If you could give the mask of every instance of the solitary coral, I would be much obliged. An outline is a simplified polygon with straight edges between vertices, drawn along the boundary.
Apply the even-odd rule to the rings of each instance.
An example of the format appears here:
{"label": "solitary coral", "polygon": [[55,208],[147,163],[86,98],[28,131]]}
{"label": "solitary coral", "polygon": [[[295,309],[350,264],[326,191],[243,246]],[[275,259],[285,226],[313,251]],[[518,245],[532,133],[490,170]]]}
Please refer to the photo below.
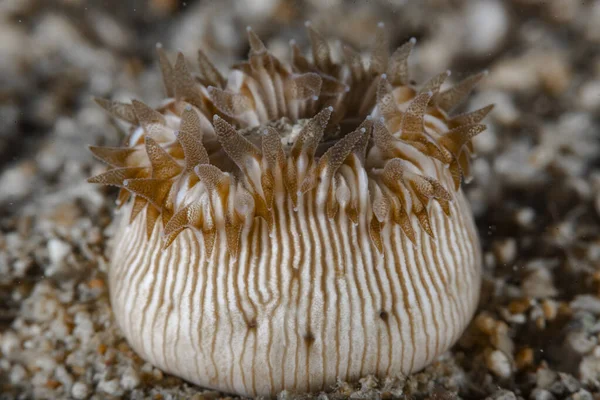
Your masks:
{"label": "solitary coral", "polygon": [[91,147],[92,152],[111,169],[89,181],[121,187],[119,200],[122,216],[108,278],[112,304],[118,324],[135,350],[154,365],[203,386],[248,395],[272,395],[281,390],[314,391],[330,388],[338,379],[355,380],[368,373],[381,377],[418,371],[451,346],[467,324],[477,303],[480,283],[480,249],[470,210],[459,184],[469,173],[471,138],[486,128],[479,124],[492,107],[452,117],[448,114],[466,97],[482,75],[475,75],[442,92],[440,88],[449,73],[439,74],[418,90],[409,82],[407,61],[414,39],[389,55],[382,24],[368,66],[357,51],[343,46],[343,61],[333,62],[327,41],[308,25],[312,48],[312,62],[293,44],[291,66],[277,60],[250,29],[250,60],[234,66],[226,80],[200,51],[200,76],[192,76],[181,53],[173,66],[161,50],[159,54],[168,100],[156,110],[138,101],[128,104],[98,100],[112,115],[133,125],[125,147]]}

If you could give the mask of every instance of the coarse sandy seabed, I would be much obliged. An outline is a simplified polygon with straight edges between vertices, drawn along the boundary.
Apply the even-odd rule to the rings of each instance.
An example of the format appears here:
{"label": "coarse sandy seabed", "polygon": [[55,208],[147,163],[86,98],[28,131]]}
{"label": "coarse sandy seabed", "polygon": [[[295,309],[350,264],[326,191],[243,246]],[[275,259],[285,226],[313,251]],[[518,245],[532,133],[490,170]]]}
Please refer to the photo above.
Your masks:
{"label": "coarse sandy seabed", "polygon": [[[246,55],[245,27],[250,24],[277,56],[286,57],[290,38],[307,46],[303,23],[308,19],[326,36],[340,38],[358,48],[367,48],[377,22],[384,21],[396,46],[415,36],[419,40],[412,60],[412,74],[419,83],[450,67],[453,82],[487,67],[489,75],[464,107],[471,110],[493,102],[497,106],[486,120],[489,130],[475,139],[474,181],[465,187],[475,213],[484,252],[484,274],[480,305],[471,326],[452,349],[419,374],[380,381],[367,377],[358,383],[340,383],[333,393],[314,398],[391,398],[398,397],[444,399],[600,399],[600,23],[600,2],[552,0],[541,2],[532,0],[320,1],[255,0],[242,2],[151,0],[0,0],[0,399],[121,398],[148,399],[216,399],[222,394],[203,390],[160,372],[134,354],[115,325],[108,300],[106,273],[111,242],[115,191],[85,183],[86,178],[104,170],[86,149],[87,144],[119,145],[121,128],[91,101],[92,95],[126,101],[134,97],[156,106],[164,94],[155,56],[155,44],[161,41],[166,49],[183,51],[191,61],[198,46],[206,50],[221,69]],[[284,392],[281,399],[311,397]]]}

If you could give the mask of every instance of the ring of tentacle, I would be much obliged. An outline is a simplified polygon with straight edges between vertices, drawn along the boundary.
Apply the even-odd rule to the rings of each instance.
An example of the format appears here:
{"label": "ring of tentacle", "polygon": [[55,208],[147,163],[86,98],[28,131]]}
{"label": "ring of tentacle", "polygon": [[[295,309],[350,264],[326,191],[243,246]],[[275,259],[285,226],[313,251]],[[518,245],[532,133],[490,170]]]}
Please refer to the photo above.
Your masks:
{"label": "ring of tentacle", "polygon": [[[451,214],[449,204],[462,179],[469,176],[472,148],[471,139],[486,128],[480,123],[492,106],[456,116],[449,115],[469,94],[484,73],[474,75],[445,90],[439,90],[450,72],[440,73],[418,89],[409,80],[407,60],[415,41],[411,40],[390,55],[387,50],[389,42],[380,23],[375,46],[367,60],[350,46],[342,46],[342,60],[334,61],[328,42],[308,24],[312,48],[312,62],[292,43],[292,63],[283,63],[271,54],[252,30],[248,30],[250,49],[249,60],[233,66],[227,78],[223,77],[203,53],[199,52],[199,75],[191,73],[181,53],[173,65],[161,48],[159,58],[168,100],[156,109],[136,100],[129,104],[99,99],[98,103],[113,116],[132,125],[124,147],[91,147],[92,153],[109,166],[108,172],[89,178],[90,182],[120,187],[119,205],[132,200],[131,222],[146,207],[147,233],[149,237],[157,220],[162,218],[164,246],[168,247],[185,228],[199,229],[209,252],[218,229],[225,229],[228,249],[234,258],[238,251],[244,225],[253,223],[254,217],[263,218],[270,227],[278,200],[290,198],[295,205],[299,197],[311,192],[327,218],[335,218],[341,207],[354,223],[362,213],[371,213],[369,228],[372,242],[381,251],[381,228],[388,223],[399,224],[406,236],[414,241],[415,229],[421,229],[433,236],[428,217],[428,204],[436,200],[447,215]],[[411,215],[416,216],[419,227],[413,226]],[[358,186],[349,181],[358,176]]]}

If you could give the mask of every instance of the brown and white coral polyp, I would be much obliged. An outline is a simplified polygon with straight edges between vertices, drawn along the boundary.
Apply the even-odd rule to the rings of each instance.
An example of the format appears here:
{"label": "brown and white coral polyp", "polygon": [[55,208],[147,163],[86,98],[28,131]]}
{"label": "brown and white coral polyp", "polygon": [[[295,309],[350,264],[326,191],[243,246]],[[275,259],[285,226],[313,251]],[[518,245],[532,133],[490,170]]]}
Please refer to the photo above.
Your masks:
{"label": "brown and white coral polyp", "polygon": [[313,59],[306,58],[294,43],[290,65],[277,60],[250,29],[250,60],[235,65],[225,78],[200,51],[198,76],[192,74],[181,54],[173,65],[161,49],[158,54],[168,97],[157,110],[135,100],[130,104],[99,100],[101,107],[132,126],[124,147],[91,147],[92,152],[110,168],[90,182],[119,186],[120,223],[109,270],[110,296],[116,320],[133,348],[144,358],[165,371],[206,387],[247,395],[273,395],[282,390],[305,391],[329,390],[339,380],[352,381],[368,374],[383,377],[410,373],[426,366],[455,342],[469,321],[477,304],[480,282],[480,248],[470,209],[460,187],[461,178],[469,175],[472,137],[486,129],[480,123],[491,107],[451,117],[450,113],[469,93],[482,75],[475,75],[446,90],[439,90],[449,73],[441,73],[418,89],[409,83],[407,59],[414,42],[410,41],[389,56],[383,26],[378,27],[377,44],[369,59],[345,45],[340,61],[334,61],[327,41],[309,25]]}

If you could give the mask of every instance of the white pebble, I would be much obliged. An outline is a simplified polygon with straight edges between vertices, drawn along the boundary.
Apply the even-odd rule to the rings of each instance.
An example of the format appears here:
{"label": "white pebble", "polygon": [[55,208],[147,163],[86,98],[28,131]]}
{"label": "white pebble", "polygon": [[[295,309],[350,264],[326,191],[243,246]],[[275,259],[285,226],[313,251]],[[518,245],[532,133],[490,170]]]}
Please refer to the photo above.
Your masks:
{"label": "white pebble", "polygon": [[15,333],[11,331],[7,331],[2,335],[1,340],[1,347],[2,353],[5,357],[9,357],[13,354],[17,353],[20,349],[21,345],[20,341],[18,337]]}
{"label": "white pebble", "polygon": [[24,367],[18,364],[14,365],[16,366],[13,366],[10,372],[10,382],[13,384],[19,384],[25,381],[27,377],[27,373]]}
{"label": "white pebble", "polygon": [[581,389],[574,394],[570,397],[574,400],[593,400],[593,397],[591,393],[584,389]]}
{"label": "white pebble", "polygon": [[0,202],[5,202],[20,198],[28,194],[33,189],[33,185],[35,181],[36,175],[35,167],[28,163],[24,162],[11,168],[5,169],[0,176],[0,187],[2,187],[2,191],[0,193]]}
{"label": "white pebble", "polygon": [[517,244],[515,238],[508,238],[500,240],[493,242],[493,247],[497,258],[500,263],[505,264],[511,263],[516,258],[517,252]]}
{"label": "white pebble", "polygon": [[76,382],[72,387],[71,391],[71,395],[76,399],[86,399],[89,395],[90,390],[87,384],[80,382]]}
{"label": "white pebble", "polygon": [[139,386],[141,382],[140,378],[138,374],[135,369],[130,366],[125,369],[125,370],[121,378],[120,384],[123,389],[128,390],[132,390]]}
{"label": "white pebble", "polygon": [[581,379],[582,383],[587,384],[597,382],[598,376],[600,376],[600,358],[595,354],[584,357],[579,366],[579,375]]}
{"label": "white pebble", "polygon": [[586,354],[592,351],[596,346],[598,341],[596,337],[588,335],[584,332],[578,331],[568,333],[566,340],[568,344],[573,351],[578,354]]}
{"label": "white pebble", "polygon": [[65,322],[63,318],[57,318],[50,323],[50,331],[53,335],[54,337],[59,338],[65,338],[70,335],[69,334],[69,329]]}
{"label": "white pebble", "polygon": [[506,390],[500,389],[490,396],[485,399],[492,400],[516,400],[517,398],[513,392]]}
{"label": "white pebble", "polygon": [[34,365],[39,368],[43,371],[47,373],[51,373],[55,370],[56,366],[56,360],[51,356],[39,356],[34,360]]}
{"label": "white pebble", "polygon": [[119,382],[116,378],[108,381],[100,381],[97,387],[98,391],[101,391],[106,393],[112,396],[118,396],[122,394],[122,391],[119,386]]}
{"label": "white pebble", "polygon": [[600,108],[600,80],[590,82],[586,83],[580,90],[579,103],[583,108],[589,111],[594,111]]}
{"label": "white pebble", "polygon": [[506,10],[501,1],[487,0],[472,3],[467,9],[466,18],[467,31],[466,46],[467,50],[478,56],[485,56],[490,54],[497,50],[507,34],[509,22]]}
{"label": "white pebble", "polygon": [[552,393],[547,390],[538,388],[537,388],[532,391],[532,392],[529,398],[533,400],[554,400],[555,398],[552,394]]}
{"label": "white pebble", "polygon": [[47,245],[51,264],[56,265],[61,265],[70,252],[71,248],[69,244],[57,238],[54,238],[49,240]]}
{"label": "white pebble", "polygon": [[531,263],[527,266],[533,270],[523,281],[521,286],[524,294],[525,295],[532,298],[545,298],[557,296],[558,292],[553,282],[553,277],[550,271],[545,268],[535,268],[533,263]]}
{"label": "white pebble", "polygon": [[577,295],[575,299],[570,303],[570,307],[575,310],[582,310],[590,312],[599,316],[600,312],[600,299],[593,295]]}
{"label": "white pebble", "polygon": [[67,388],[67,390],[72,387],[73,383],[73,377],[68,373],[66,369],[63,365],[59,365],[56,369],[55,372],[55,376],[58,381],[62,383],[63,387]]}
{"label": "white pebble", "polygon": [[75,328],[73,334],[80,339],[83,343],[87,343],[92,336],[95,332],[94,324],[88,312],[83,311],[75,313]]}
{"label": "white pebble", "polygon": [[494,350],[487,354],[486,359],[486,363],[488,368],[496,375],[501,378],[506,378],[510,377],[512,369],[510,360],[508,358],[503,352],[498,350]]}
{"label": "white pebble", "polygon": [[520,226],[525,227],[530,227],[534,223],[536,214],[535,215],[535,210],[529,207],[524,207],[517,211],[515,217]]}

